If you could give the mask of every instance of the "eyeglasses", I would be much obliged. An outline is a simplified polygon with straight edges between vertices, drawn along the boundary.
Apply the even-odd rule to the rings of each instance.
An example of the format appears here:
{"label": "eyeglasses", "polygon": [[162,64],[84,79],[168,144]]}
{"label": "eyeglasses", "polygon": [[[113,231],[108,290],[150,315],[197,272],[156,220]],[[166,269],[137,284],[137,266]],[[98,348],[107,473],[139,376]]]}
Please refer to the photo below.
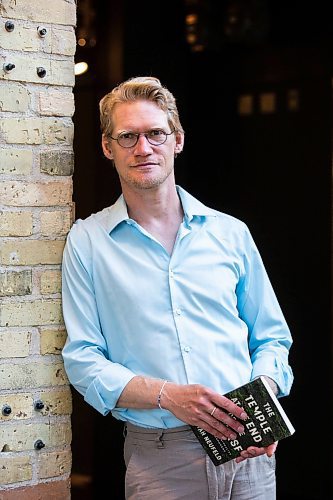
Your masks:
{"label": "eyeglasses", "polygon": [[174,133],[174,131],[168,133],[163,130],[159,129],[154,129],[147,132],[140,133],[128,132],[124,132],[120,134],[115,138],[111,136],[109,137],[113,140],[116,140],[121,147],[126,148],[130,148],[136,145],[141,135],[144,135],[149,143],[152,145],[157,146],[164,144],[166,141],[168,136]]}

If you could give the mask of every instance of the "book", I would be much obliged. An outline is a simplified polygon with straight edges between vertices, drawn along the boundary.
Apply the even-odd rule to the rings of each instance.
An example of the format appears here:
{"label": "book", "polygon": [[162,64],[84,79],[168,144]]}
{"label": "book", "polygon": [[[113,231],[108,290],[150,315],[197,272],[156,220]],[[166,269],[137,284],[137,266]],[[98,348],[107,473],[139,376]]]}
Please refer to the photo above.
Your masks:
{"label": "book", "polygon": [[249,418],[245,421],[241,421],[245,429],[243,433],[237,435],[237,438],[233,440],[230,439],[224,440],[218,438],[201,428],[196,426],[191,426],[194,433],[212,461],[217,466],[229,461],[239,456],[240,452],[251,446],[261,447],[265,447],[275,442],[288,437],[292,435],[295,431],[293,426],[266,379],[263,377],[258,377],[252,381],[225,394],[224,395],[246,411]]}

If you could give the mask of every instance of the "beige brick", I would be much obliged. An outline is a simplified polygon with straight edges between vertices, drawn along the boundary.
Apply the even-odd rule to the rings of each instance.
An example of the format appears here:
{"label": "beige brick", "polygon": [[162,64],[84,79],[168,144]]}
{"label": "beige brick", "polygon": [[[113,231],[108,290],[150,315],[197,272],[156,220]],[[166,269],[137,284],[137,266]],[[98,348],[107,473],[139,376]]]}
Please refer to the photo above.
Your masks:
{"label": "beige brick", "polygon": [[0,296],[13,296],[26,295],[31,294],[32,286],[32,274],[31,270],[26,270],[22,271],[9,271],[0,273]]}
{"label": "beige brick", "polygon": [[26,175],[30,174],[32,169],[33,155],[31,150],[13,149],[4,149],[3,146],[0,150],[0,174],[17,175]]}
{"label": "beige brick", "polygon": [[75,110],[74,97],[73,92],[49,91],[45,92],[45,91],[39,93],[39,110],[40,114],[44,115],[53,116],[73,116]]}
{"label": "beige brick", "polygon": [[[20,55],[16,54],[9,57],[0,56],[0,80],[9,81],[14,81],[36,83],[47,85],[51,85],[68,86],[73,87],[75,82],[74,67],[74,63],[73,58],[64,60],[38,57],[30,55]],[[13,62],[15,64],[15,68],[11,71],[7,73],[3,70],[3,63]],[[46,72],[44,77],[38,76],[37,69],[38,67],[42,67]]]}
{"label": "beige brick", "polygon": [[40,333],[40,351],[42,355],[51,354],[61,354],[62,349],[66,340],[67,334],[66,329],[42,329]]}
{"label": "beige brick", "polygon": [[34,450],[34,445],[37,440],[42,440],[45,446],[39,453],[43,454],[51,447],[68,445],[71,441],[71,430],[70,423],[47,422],[39,423],[15,422],[8,424],[2,423],[0,427],[0,449],[7,451],[19,451]]}
{"label": "beige brick", "polygon": [[66,235],[70,229],[72,222],[71,211],[59,211],[41,212],[40,217],[41,226],[40,231],[43,236]]}
{"label": "beige brick", "polygon": [[[0,111],[19,112],[27,112],[29,107],[30,101],[30,95],[27,89],[23,85],[17,84],[11,84],[7,83],[4,85],[0,85]],[[8,33],[4,30],[0,30],[0,47],[1,45],[1,33]]]}
{"label": "beige brick", "polygon": [[73,141],[73,125],[72,121],[68,119],[52,118],[45,117],[43,118],[5,118],[0,121],[0,129],[5,142],[13,144],[53,144],[62,145],[60,144],[72,145]]}
{"label": "beige brick", "polygon": [[30,351],[31,337],[31,332],[8,332],[6,333],[0,333],[0,359],[9,358],[20,358],[29,356]]}
{"label": "beige brick", "polygon": [[43,151],[40,155],[40,168],[41,172],[46,173],[50,175],[54,175],[69,176],[73,174],[74,166],[74,155],[72,151]]}
{"label": "beige brick", "polygon": [[32,220],[32,213],[28,212],[16,212],[0,211],[0,236],[28,236],[32,234],[33,225]]}
{"label": "beige brick", "polygon": [[[61,292],[61,272],[57,270],[47,270],[41,274],[40,287],[41,294],[52,294]],[[0,275],[0,285],[1,283],[1,273]],[[1,292],[1,286],[0,289]]]}
{"label": "beige brick", "polygon": [[48,416],[53,415],[53,416],[60,415],[71,415],[72,411],[72,400],[71,391],[69,385],[63,389],[59,390],[55,390],[45,391],[41,392],[39,399],[41,399],[45,405],[43,409],[37,412],[44,416]]}
{"label": "beige brick", "polygon": [[73,27],[69,29],[54,27],[46,27],[47,32],[43,38],[39,36],[37,27],[33,26],[25,26],[16,24],[14,31],[10,32],[3,30],[0,31],[0,47],[7,50],[12,50],[14,47],[16,51],[31,52],[43,52],[69,56],[73,56],[75,54],[76,46],[76,39]]}
{"label": "beige brick", "polygon": [[76,2],[65,0],[58,0],[55,2],[51,2],[43,0],[30,0],[28,3],[27,0],[1,0],[0,5],[0,14],[4,17],[15,19],[20,19],[38,22],[61,24],[75,26],[76,22]]}
{"label": "beige brick", "polygon": [[0,408],[3,408],[4,405],[9,405],[12,411],[9,416],[4,416],[1,412],[0,417],[0,421],[19,420],[29,419],[32,418],[34,412],[33,403],[33,398],[31,393],[20,393],[14,394],[10,394],[0,395]]}
{"label": "beige brick", "polygon": [[53,26],[51,37],[51,53],[56,54],[70,56],[74,56],[76,49],[76,38],[75,33],[73,29],[61,29]]}
{"label": "beige brick", "polygon": [[68,449],[63,451],[60,451],[47,453],[43,453],[43,455],[39,455],[38,460],[38,477],[41,479],[45,479],[53,477],[57,477],[62,475],[71,471],[72,461],[71,453]]}
{"label": "beige brick", "polygon": [[62,363],[41,363],[31,362],[27,364],[18,364],[6,363],[0,364],[0,390],[22,390],[33,389],[39,387],[45,387],[62,386],[68,384],[69,382]]}
{"label": "beige brick", "polygon": [[47,301],[40,300],[11,303],[6,303],[0,304],[0,326],[35,326],[44,325],[59,324],[63,322],[62,312],[60,300],[56,299]]}
{"label": "beige brick", "polygon": [[27,265],[50,264],[60,264],[62,259],[62,254],[65,242],[62,240],[10,240],[4,241],[0,244],[0,262],[4,265]]}
{"label": "beige brick", "polygon": [[51,44],[51,37],[41,38],[38,34],[37,27],[20,25],[16,22],[15,28],[12,32],[8,32],[5,30],[0,30],[0,45],[3,49],[10,50],[14,48],[18,51],[36,52],[44,49],[42,48],[48,45],[50,49],[45,51],[50,52]]}
{"label": "beige brick", "polygon": [[[32,480],[32,468],[31,459],[28,455],[24,456],[14,455],[10,455],[6,456],[4,452],[0,458],[0,484],[8,484]],[[0,498],[2,499],[1,493],[0,491]],[[7,493],[10,491],[9,489]]]}
{"label": "beige brick", "polygon": [[0,199],[3,204],[9,206],[62,206],[71,204],[72,188],[72,183],[69,178],[69,181],[54,181],[37,183],[20,181],[4,181],[0,182]]}

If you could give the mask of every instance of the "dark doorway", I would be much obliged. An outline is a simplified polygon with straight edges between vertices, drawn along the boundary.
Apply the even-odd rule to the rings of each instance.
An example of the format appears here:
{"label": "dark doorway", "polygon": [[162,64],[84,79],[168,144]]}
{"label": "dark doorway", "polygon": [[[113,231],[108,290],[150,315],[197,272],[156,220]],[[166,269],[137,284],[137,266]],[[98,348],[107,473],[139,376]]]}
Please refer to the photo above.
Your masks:
{"label": "dark doorway", "polygon": [[[243,1],[171,1],[156,10],[156,2],[94,1],[92,26],[97,42],[89,47],[78,47],[76,59],[88,57],[91,71],[76,80],[74,197],[77,217],[84,217],[114,202],[120,192],[117,178],[108,161],[103,158],[100,143],[98,115],[98,100],[119,81],[130,76],[149,74],[158,76],[176,95],[186,135],[185,150],[176,163],[176,181],[206,204],[235,216],[247,223],[256,241],[294,338],[290,358],[295,377],[291,395],[281,401],[297,431],[292,438],[280,443],[278,450],[278,500],[326,500],[333,497],[331,446],[330,428],[332,421],[332,358],[330,302],[331,208],[331,94],[333,31],[331,7],[325,1],[307,6],[302,2]],[[86,405],[78,394],[73,393],[73,475],[78,480],[72,491],[72,498],[98,500],[106,490],[114,500],[123,500],[122,426],[110,416],[104,418]],[[199,21],[192,31],[197,37],[197,46],[189,41],[191,32],[185,21],[192,7],[199,16]],[[211,130],[218,132],[219,140],[213,143]]]}

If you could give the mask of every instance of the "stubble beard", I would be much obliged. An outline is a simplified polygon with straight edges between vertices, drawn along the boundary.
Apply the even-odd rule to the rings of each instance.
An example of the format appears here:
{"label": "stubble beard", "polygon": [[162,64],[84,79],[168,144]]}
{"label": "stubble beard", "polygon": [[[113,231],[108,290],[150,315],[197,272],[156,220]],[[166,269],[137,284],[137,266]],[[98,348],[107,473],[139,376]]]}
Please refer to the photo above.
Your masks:
{"label": "stubble beard", "polygon": [[146,174],[142,174],[140,177],[128,175],[122,178],[123,182],[128,186],[132,186],[136,189],[146,190],[153,189],[158,187],[166,181],[173,172],[173,167],[168,171],[163,171],[156,175],[150,176]]}

